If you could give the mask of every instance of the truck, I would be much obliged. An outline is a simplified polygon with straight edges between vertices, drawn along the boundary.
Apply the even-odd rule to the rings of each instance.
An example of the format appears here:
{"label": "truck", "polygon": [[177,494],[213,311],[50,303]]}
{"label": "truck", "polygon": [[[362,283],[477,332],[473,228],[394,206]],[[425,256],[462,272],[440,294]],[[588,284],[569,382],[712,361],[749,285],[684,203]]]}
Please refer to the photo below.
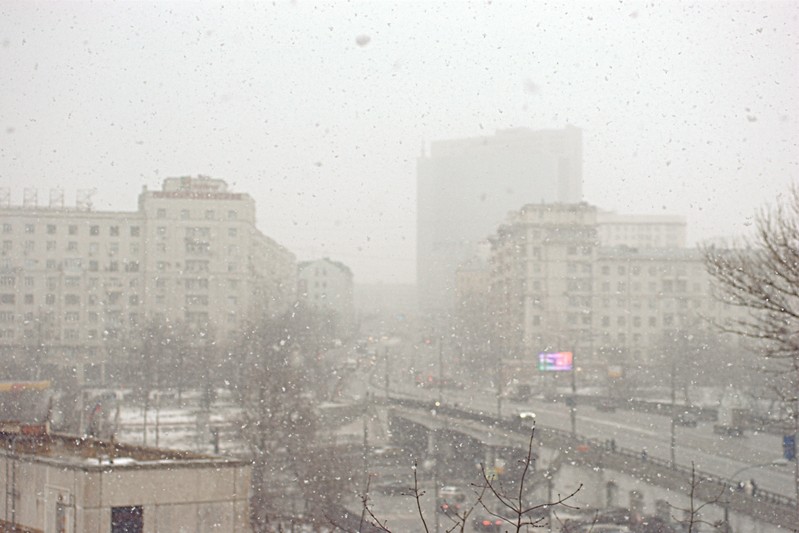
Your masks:
{"label": "truck", "polygon": [[738,407],[733,407],[726,405],[722,402],[718,409],[718,415],[717,422],[714,426],[714,433],[721,435],[733,437],[743,437],[747,424],[749,413],[749,409]]}

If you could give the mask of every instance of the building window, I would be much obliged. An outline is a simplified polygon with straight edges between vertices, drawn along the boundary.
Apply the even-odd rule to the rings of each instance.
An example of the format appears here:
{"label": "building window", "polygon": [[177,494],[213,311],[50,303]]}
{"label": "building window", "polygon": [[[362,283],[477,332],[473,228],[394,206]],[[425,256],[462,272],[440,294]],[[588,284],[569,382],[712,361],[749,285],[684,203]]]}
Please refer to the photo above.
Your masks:
{"label": "building window", "polygon": [[46,229],[47,233],[48,234],[53,235],[51,234],[56,234],[56,225],[52,224],[48,224]]}
{"label": "building window", "polygon": [[55,270],[56,268],[56,261],[51,259],[48,259],[46,262],[46,269],[49,270]]}
{"label": "building window", "polygon": [[156,213],[156,217],[160,219],[166,218],[166,209],[162,208],[158,208]]}
{"label": "building window", "polygon": [[130,236],[132,237],[136,237],[140,236],[140,227],[138,226],[131,226],[130,229]]}
{"label": "building window", "polygon": [[164,226],[161,226],[157,227],[157,233],[159,237],[165,237],[167,233],[167,228]]}
{"label": "building window", "polygon": [[77,225],[69,225],[68,228],[68,234],[71,235],[77,235],[78,231],[78,229]]}
{"label": "building window", "polygon": [[15,294],[11,293],[3,293],[5,294],[0,294],[0,303],[5,304],[14,304],[15,302]]}
{"label": "building window", "polygon": [[99,270],[99,265],[98,261],[92,260],[90,261],[89,262],[89,271],[95,272]]}
{"label": "building window", "polygon": [[14,287],[15,285],[16,278],[13,276],[3,276],[1,277],[0,278],[0,287]]}
{"label": "building window", "polygon": [[25,233],[30,234],[36,233],[35,232],[35,225],[33,224],[26,224],[25,227]]}
{"label": "building window", "polygon": [[111,533],[142,533],[144,530],[144,508],[140,505],[132,507],[111,507]]}
{"label": "building window", "polygon": [[236,237],[237,235],[237,228],[230,228],[229,227],[228,232],[229,237]]}
{"label": "building window", "polygon": [[79,312],[66,312],[65,315],[65,321],[68,322],[78,322],[80,317],[80,316]]}
{"label": "building window", "polygon": [[46,246],[46,250],[48,251],[52,251],[56,249],[56,241],[47,241]]}
{"label": "building window", "polygon": [[12,249],[12,241],[8,240],[4,241],[3,240],[3,244],[2,248],[3,252],[10,252]]}
{"label": "building window", "polygon": [[53,294],[46,294],[45,301],[46,305],[54,305],[55,303],[55,295]]}
{"label": "building window", "polygon": [[26,276],[24,279],[24,283],[26,287],[33,287],[34,285],[34,278],[31,276]]}
{"label": "building window", "polygon": [[24,251],[27,252],[33,252],[35,247],[35,242],[33,241],[25,241],[24,247]]}
{"label": "building window", "polygon": [[129,305],[134,306],[139,305],[139,296],[134,294],[129,296]]}
{"label": "building window", "polygon": [[65,305],[69,305],[71,306],[80,304],[80,296],[76,294],[69,294],[65,295]]}
{"label": "building window", "polygon": [[12,229],[12,225],[8,223],[4,223],[3,226],[3,233],[12,233],[13,227]]}
{"label": "building window", "polygon": [[119,236],[120,232],[119,230],[119,226],[110,226],[109,229],[109,235],[112,236]]}
{"label": "building window", "polygon": [[186,209],[182,210],[181,211],[181,219],[183,220],[187,220],[190,218],[190,214],[189,210],[184,210]]}
{"label": "building window", "polygon": [[215,217],[215,211],[213,210],[206,210],[205,213],[205,219],[209,220],[213,220]]}
{"label": "building window", "polygon": [[90,228],[89,234],[92,236],[98,236],[100,233],[99,225],[91,225]]}
{"label": "building window", "polygon": [[229,211],[228,212],[228,220],[236,220],[237,218],[237,213],[235,210],[231,210]]}
{"label": "building window", "polygon": [[114,272],[118,271],[119,270],[119,266],[117,261],[113,261],[109,262],[109,271]]}
{"label": "building window", "polygon": [[78,250],[78,245],[77,241],[70,241],[68,242],[67,251],[70,252],[77,252]]}
{"label": "building window", "polygon": [[80,277],[78,276],[68,276],[64,278],[64,286],[67,287],[75,288],[80,286]]}

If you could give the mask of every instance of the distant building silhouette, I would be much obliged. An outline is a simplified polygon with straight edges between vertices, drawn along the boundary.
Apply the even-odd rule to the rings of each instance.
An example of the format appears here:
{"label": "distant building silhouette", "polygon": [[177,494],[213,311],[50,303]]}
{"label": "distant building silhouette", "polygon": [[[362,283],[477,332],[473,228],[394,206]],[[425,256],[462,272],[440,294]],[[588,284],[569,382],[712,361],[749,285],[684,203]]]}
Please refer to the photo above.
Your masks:
{"label": "distant building silhouette", "polygon": [[450,311],[455,304],[455,272],[459,265],[474,256],[478,242],[485,240],[503,221],[509,211],[531,202],[578,202],[582,200],[582,131],[578,128],[567,125],[564,129],[534,130],[522,128],[502,130],[492,136],[431,142],[429,154],[421,155],[418,161],[417,235],[417,281],[420,309],[427,313]]}

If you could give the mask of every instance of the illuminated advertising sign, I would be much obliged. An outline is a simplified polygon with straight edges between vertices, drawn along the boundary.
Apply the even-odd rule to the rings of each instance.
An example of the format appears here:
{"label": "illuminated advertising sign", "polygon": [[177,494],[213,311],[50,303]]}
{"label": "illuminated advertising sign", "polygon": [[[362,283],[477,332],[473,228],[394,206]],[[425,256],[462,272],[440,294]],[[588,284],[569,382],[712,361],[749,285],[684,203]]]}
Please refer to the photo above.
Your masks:
{"label": "illuminated advertising sign", "polygon": [[571,371],[573,368],[573,356],[572,352],[559,352],[555,353],[540,353],[538,368],[541,371]]}

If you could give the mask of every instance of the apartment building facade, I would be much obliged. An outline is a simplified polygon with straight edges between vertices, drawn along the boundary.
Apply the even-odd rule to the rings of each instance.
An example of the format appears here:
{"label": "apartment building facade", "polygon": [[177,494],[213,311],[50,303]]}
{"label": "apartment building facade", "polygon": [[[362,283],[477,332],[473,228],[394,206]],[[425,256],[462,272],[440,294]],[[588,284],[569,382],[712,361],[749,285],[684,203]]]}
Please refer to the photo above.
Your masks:
{"label": "apartment building facade", "polygon": [[627,246],[637,248],[682,248],[687,246],[687,226],[685,217],[677,215],[645,215],[623,214],[600,210],[598,214],[598,233],[600,242],[605,246]]}
{"label": "apartment building facade", "polygon": [[612,369],[658,364],[666,339],[698,337],[713,330],[712,320],[735,311],[713,299],[710,277],[705,270],[701,251],[687,248],[635,248],[615,242],[616,246],[605,246],[600,235],[600,212],[595,206],[580,204],[531,204],[512,214],[491,239],[492,251],[490,266],[490,305],[497,320],[497,331],[506,357],[533,361],[540,352],[572,351],[586,375],[602,376]]}
{"label": "apartment building facade", "polygon": [[297,294],[298,300],[313,308],[323,311],[333,313],[335,317],[335,334],[340,338],[348,338],[354,331],[355,319],[353,274],[350,268],[337,261],[333,261],[328,258],[317,259],[317,260],[300,262],[297,269],[298,287]]}
{"label": "apartment building facade", "polygon": [[100,379],[109,347],[124,342],[128,334],[150,321],[184,323],[198,331],[211,332],[216,340],[224,340],[252,313],[280,312],[294,300],[296,287],[295,259],[292,253],[261,233],[256,226],[255,201],[247,194],[230,191],[223,180],[200,177],[166,178],[160,191],[142,190],[136,212],[102,212],[64,207],[0,206],[0,353],[3,362],[32,361],[75,367],[92,380]]}

